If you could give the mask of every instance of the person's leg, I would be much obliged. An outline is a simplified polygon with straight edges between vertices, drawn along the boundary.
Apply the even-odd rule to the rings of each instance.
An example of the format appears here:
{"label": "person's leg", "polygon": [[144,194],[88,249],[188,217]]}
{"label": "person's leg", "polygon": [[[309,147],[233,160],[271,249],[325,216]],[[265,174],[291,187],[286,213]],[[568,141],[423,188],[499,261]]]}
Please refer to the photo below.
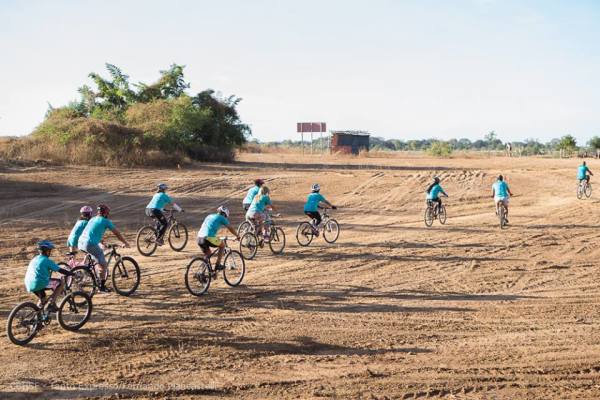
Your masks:
{"label": "person's leg", "polygon": [[108,264],[105,258],[104,253],[102,249],[99,245],[92,245],[88,245],[86,250],[94,260],[97,268],[100,281],[99,290],[105,292],[109,290],[106,287],[107,274]]}
{"label": "person's leg", "polygon": [[220,266],[221,264],[222,259],[224,251],[225,246],[225,242],[221,242],[218,247],[218,253],[217,258],[216,265]]}
{"label": "person's leg", "polygon": [[152,209],[152,213],[156,220],[157,221],[156,228],[158,232],[158,239],[161,240],[164,238],[164,235],[168,226],[168,222],[164,214],[161,210],[157,209]]}
{"label": "person's leg", "polygon": [[51,278],[48,287],[49,288],[53,290],[53,292],[49,297],[49,302],[56,307],[56,300],[63,292],[64,287],[66,282],[62,279]]}

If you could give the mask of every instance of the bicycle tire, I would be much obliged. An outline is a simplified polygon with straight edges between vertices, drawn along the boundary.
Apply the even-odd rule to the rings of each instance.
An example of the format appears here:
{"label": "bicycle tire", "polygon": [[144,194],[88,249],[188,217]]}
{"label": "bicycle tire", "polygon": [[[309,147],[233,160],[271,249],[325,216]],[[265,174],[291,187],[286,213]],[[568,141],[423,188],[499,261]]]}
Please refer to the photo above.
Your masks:
{"label": "bicycle tire", "polygon": [[[126,256],[120,258],[115,264],[112,271],[112,277],[111,277],[114,289],[120,295],[127,297],[134,293],[137,289],[140,283],[140,279],[141,275],[139,266],[136,260],[131,257]],[[131,275],[131,280],[127,281],[133,284],[128,290],[124,289],[122,285],[125,279],[129,279]]]}
{"label": "bicycle tire", "polygon": [[271,229],[271,234],[269,240],[269,248],[273,254],[280,254],[285,250],[286,240],[285,233],[281,227],[275,227]]}
{"label": "bicycle tire", "polygon": [[[77,266],[71,270],[73,274],[70,280],[68,290],[71,291],[82,291],[86,293],[91,299],[97,291],[98,284],[94,275],[87,266]],[[75,284],[75,288],[72,286]]]}
{"label": "bicycle tire", "polygon": [[586,197],[589,198],[591,197],[592,191],[592,187],[591,183],[588,183],[585,188],[584,192]]}
{"label": "bicycle tire", "polygon": [[[238,286],[242,281],[245,275],[246,270],[245,263],[243,255],[239,252],[235,250],[230,250],[225,256],[223,263],[223,277],[226,284],[232,287]],[[232,272],[229,276],[227,271],[235,271],[233,270],[240,271],[239,275],[236,279],[232,279],[234,275]]]}
{"label": "bicycle tire", "polygon": [[[92,301],[86,292],[79,291],[71,293],[62,300],[58,308],[57,319],[62,328],[69,331],[77,331],[87,323],[91,316],[93,307]],[[68,318],[67,310],[75,315],[82,315],[82,318],[76,317],[74,323],[69,322],[67,316]]]}
{"label": "bicycle tire", "polygon": [[424,216],[424,222],[427,227],[431,227],[433,223],[434,218],[433,215],[433,208],[428,206],[425,211]]}
{"label": "bicycle tire", "polygon": [[312,227],[310,223],[306,222],[301,222],[298,226],[296,233],[296,238],[299,245],[305,247],[309,245],[313,241],[314,237],[314,232]]}
{"label": "bicycle tire", "polygon": [[239,246],[240,252],[243,255],[244,259],[251,260],[256,256],[258,247],[258,240],[256,236],[253,232],[247,232],[241,237]]}
{"label": "bicycle tire", "polygon": [[442,205],[439,210],[438,218],[439,222],[443,225],[446,223],[447,217],[445,205]]}
{"label": "bicycle tire", "polygon": [[336,242],[339,237],[340,231],[340,226],[336,219],[329,219],[323,226],[322,232],[324,240],[328,243],[332,244],[332,243]]}
{"label": "bicycle tire", "polygon": [[247,232],[253,232],[254,230],[253,224],[246,220],[245,219],[238,227],[237,232],[239,237],[241,237]]}
{"label": "bicycle tire", "polygon": [[[38,318],[40,308],[35,304],[31,302],[23,302],[14,307],[9,315],[6,328],[7,336],[12,343],[16,345],[23,346],[29,343],[38,334],[40,322]],[[29,312],[26,311],[25,317],[20,318],[20,322],[26,317],[26,323],[32,322],[27,325],[27,335],[22,339],[17,338],[15,334],[15,326],[13,329],[13,322],[18,318],[17,314],[26,308],[30,308]],[[24,327],[23,323],[19,322],[18,326]]]}
{"label": "bicycle tire", "polygon": [[[206,262],[203,257],[195,257],[188,263],[184,277],[185,284],[188,291],[191,294],[198,297],[206,293],[209,289],[212,278],[212,269],[209,263]],[[200,290],[196,290],[193,286],[194,282],[201,283]],[[198,264],[198,269],[195,271],[195,264]]]}
{"label": "bicycle tire", "polygon": [[[186,225],[180,222],[178,222],[170,226],[168,233],[167,232],[168,237],[168,241],[170,246],[173,251],[179,252],[183,250],[186,246],[188,241],[188,231]],[[175,238],[184,238],[183,242],[179,247],[174,244],[173,234]]]}
{"label": "bicycle tire", "polygon": [[506,224],[505,225],[506,220],[505,213],[505,207],[502,205],[501,205],[499,210],[499,214],[500,228],[503,229],[505,228]]}
{"label": "bicycle tire", "polygon": [[154,227],[150,225],[146,225],[141,228],[138,232],[136,236],[136,246],[139,253],[144,256],[150,256],[156,251],[157,245],[156,241],[158,233]]}
{"label": "bicycle tire", "polygon": [[581,200],[583,196],[583,192],[582,185],[581,182],[579,185],[578,183],[577,190],[577,198]]}

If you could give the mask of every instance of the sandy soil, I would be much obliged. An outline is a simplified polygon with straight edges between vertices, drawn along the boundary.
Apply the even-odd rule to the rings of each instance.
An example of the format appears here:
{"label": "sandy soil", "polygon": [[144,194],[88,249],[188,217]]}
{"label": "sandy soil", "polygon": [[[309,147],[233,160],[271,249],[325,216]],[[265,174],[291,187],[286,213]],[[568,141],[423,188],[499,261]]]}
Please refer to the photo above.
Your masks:
{"label": "sandy soil", "polygon": [[[274,256],[262,248],[256,260],[249,261],[244,285],[232,290],[220,278],[201,299],[187,294],[182,277],[187,261],[200,252],[192,241],[181,254],[162,247],[149,259],[128,248],[142,267],[142,283],[135,296],[96,295],[93,319],[78,333],[65,332],[55,322],[24,349],[10,344],[3,329],[0,341],[0,398],[201,398],[438,398],[459,399],[600,398],[600,302],[598,250],[600,211],[596,193],[588,200],[576,200],[575,170],[579,160],[512,159],[340,158],[272,155],[243,155],[240,162],[228,166],[200,165],[193,169],[165,170],[0,166],[0,258],[4,272],[0,287],[0,314],[4,320],[14,305],[32,297],[24,291],[22,280],[36,241],[42,237],[63,244],[81,204],[105,202],[112,206],[112,218],[133,242],[136,230],[145,222],[143,211],[155,182],[167,181],[173,189],[171,193],[188,212],[181,218],[196,232],[204,216],[222,202],[231,205],[235,224],[241,221],[240,201],[254,176],[266,176],[289,240],[284,255]],[[338,243],[329,246],[320,237],[308,248],[300,248],[294,238],[296,225],[303,220],[302,203],[311,183],[321,182],[323,194],[341,207],[335,214],[343,229]],[[426,228],[423,223],[424,189],[433,176],[438,174],[451,197],[446,201],[449,217],[447,224]],[[495,175],[503,172],[516,195],[511,202],[510,228],[499,231],[489,191]],[[591,160],[591,171],[600,171],[600,162]]]}

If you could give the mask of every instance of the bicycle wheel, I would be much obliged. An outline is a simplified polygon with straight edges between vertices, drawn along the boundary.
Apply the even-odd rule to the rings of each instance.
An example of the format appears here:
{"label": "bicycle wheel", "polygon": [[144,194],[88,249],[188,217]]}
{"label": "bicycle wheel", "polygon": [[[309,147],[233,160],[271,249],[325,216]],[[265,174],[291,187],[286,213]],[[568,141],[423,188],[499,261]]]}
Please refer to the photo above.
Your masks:
{"label": "bicycle wheel", "polygon": [[246,220],[245,220],[238,226],[238,230],[237,230],[239,238],[240,237],[241,237],[247,232],[253,232],[253,224]]}
{"label": "bicycle wheel", "polygon": [[170,247],[175,251],[178,252],[182,251],[185,247],[187,243],[188,239],[188,231],[186,226],[183,223],[177,222],[170,226],[168,233],[168,239]]}
{"label": "bicycle wheel", "polygon": [[505,213],[506,211],[504,206],[502,204],[499,209],[499,214],[500,228],[503,229],[505,228],[506,224],[506,220]]}
{"label": "bicycle wheel", "polygon": [[307,222],[301,222],[297,228],[296,237],[298,244],[304,247],[309,245],[312,241],[314,237],[314,232],[311,224]]}
{"label": "bicycle wheel", "polygon": [[38,331],[40,322],[38,316],[40,309],[37,305],[31,302],[25,302],[16,306],[9,315],[7,322],[7,335],[11,342],[17,345],[25,345],[31,341],[36,335]]}
{"label": "bicycle wheel", "polygon": [[157,247],[156,239],[157,237],[157,230],[152,226],[148,225],[141,228],[138,232],[136,238],[136,245],[139,252],[141,254],[144,256],[151,256],[155,251]]}
{"label": "bicycle wheel", "polygon": [[445,224],[447,218],[446,209],[444,205],[442,205],[439,210],[439,212],[438,217],[439,221],[442,225]]}
{"label": "bicycle wheel", "polygon": [[279,227],[271,228],[271,234],[269,240],[269,246],[273,254],[281,254],[285,248],[286,242],[286,238],[283,229]]}
{"label": "bicycle wheel", "polygon": [[61,327],[66,330],[73,331],[77,331],[90,319],[92,312],[92,300],[85,292],[79,291],[71,293],[64,298],[60,304],[57,315],[57,319]]}
{"label": "bicycle wheel", "polygon": [[223,271],[223,276],[226,283],[230,286],[234,287],[239,285],[242,281],[245,275],[245,263],[244,258],[240,252],[232,250],[225,256],[223,264],[224,268]]}
{"label": "bicycle wheel", "polygon": [[586,197],[588,198],[591,197],[592,192],[592,188],[591,183],[588,183],[585,188],[584,192]]}
{"label": "bicycle wheel", "polygon": [[431,227],[433,223],[434,217],[433,212],[433,208],[429,206],[428,206],[425,211],[424,216],[424,220],[425,224],[427,227]]}
{"label": "bicycle wheel", "polygon": [[334,219],[330,219],[324,224],[323,231],[323,237],[327,243],[333,243],[338,239],[340,230],[339,223]]}
{"label": "bicycle wheel", "polygon": [[211,283],[212,270],[209,264],[201,257],[196,257],[190,261],[186,269],[184,278],[186,287],[190,294],[196,296],[200,296],[206,293]]}
{"label": "bicycle wheel", "polygon": [[247,232],[240,238],[240,251],[244,258],[249,260],[253,259],[256,255],[258,247],[258,240],[256,236],[253,232]]}
{"label": "bicycle wheel", "polygon": [[140,269],[136,261],[130,257],[121,257],[114,266],[112,272],[112,281],[115,291],[122,296],[129,296],[137,290],[140,282]]}
{"label": "bicycle wheel", "polygon": [[70,291],[81,291],[86,293],[91,299],[97,291],[97,283],[94,276],[87,266],[78,266],[72,269],[73,274],[74,275],[67,280],[67,289]]}

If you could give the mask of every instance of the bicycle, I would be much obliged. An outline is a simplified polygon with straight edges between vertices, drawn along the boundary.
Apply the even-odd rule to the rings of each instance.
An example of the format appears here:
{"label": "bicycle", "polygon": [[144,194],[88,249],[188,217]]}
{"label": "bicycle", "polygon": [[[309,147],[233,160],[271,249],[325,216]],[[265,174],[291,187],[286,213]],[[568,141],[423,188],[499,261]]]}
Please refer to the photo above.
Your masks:
{"label": "bicycle", "polygon": [[[37,304],[29,301],[18,304],[10,313],[7,322],[7,335],[12,343],[22,346],[27,344],[46,326],[50,324],[51,318],[53,312],[48,310],[49,300],[50,296],[46,296],[45,299]],[[57,313],[57,321],[63,329],[70,331],[77,331],[90,319],[92,312],[92,301],[89,295],[81,291],[75,291],[67,294],[59,304]]]}
{"label": "bicycle", "polygon": [[497,210],[497,214],[499,219],[500,228],[504,230],[508,222],[507,215],[508,210],[507,212],[506,206],[503,201],[499,201],[500,204]]}
{"label": "bicycle", "polygon": [[[129,296],[135,292],[139,286],[141,273],[137,261],[131,257],[127,256],[121,256],[117,251],[118,245],[111,244],[104,247],[109,250],[105,254],[107,261],[107,265],[110,265],[114,257],[115,263],[112,269],[111,278],[114,289],[120,295],[125,296]],[[98,290],[100,279],[99,273],[96,270],[96,263],[93,259],[90,254],[86,253],[83,263],[77,264],[73,261],[74,255],[69,256],[70,260],[68,265],[75,264],[75,266],[70,268],[74,275],[68,279],[66,284],[67,290],[71,290],[71,285],[76,285],[77,290],[85,292],[92,298]],[[108,279],[108,268],[106,274],[106,279]]]}
{"label": "bicycle", "polygon": [[[164,236],[166,236],[170,246],[174,251],[179,252],[185,248],[188,240],[188,231],[186,225],[181,222],[177,221],[174,215],[175,210],[169,210],[165,209],[164,211],[167,222],[167,229]],[[139,252],[145,256],[150,256],[155,252],[158,245],[157,240],[162,239],[158,237],[160,223],[157,219],[155,225],[147,225],[142,227],[138,232],[136,238],[136,245]],[[156,217],[152,217],[152,219],[156,219]]]}
{"label": "bicycle", "polygon": [[229,237],[221,237],[220,239],[225,242],[225,246],[223,258],[222,269],[214,267],[211,261],[212,257],[218,255],[218,249],[214,250],[209,257],[203,256],[196,257],[191,260],[186,268],[184,279],[186,287],[190,294],[198,297],[206,293],[210,285],[211,281],[217,277],[218,270],[222,270],[225,283],[232,287],[238,286],[242,281],[246,272],[244,259],[241,253],[235,250],[232,250],[228,244]]}
{"label": "bicycle", "polygon": [[444,204],[441,204],[427,199],[427,207],[424,214],[424,222],[427,227],[431,227],[435,219],[438,219],[441,224],[445,224],[447,217],[446,209]]}
{"label": "bicycle", "polygon": [[296,238],[299,244],[304,247],[308,246],[313,240],[315,236],[318,236],[320,228],[322,228],[323,237],[327,243],[334,243],[339,238],[340,230],[340,225],[335,219],[331,218],[327,211],[329,209],[324,207],[318,207],[323,210],[322,222],[317,227],[316,220],[313,219],[311,223],[305,221],[299,224],[296,234]]}
{"label": "bicycle", "polygon": [[586,179],[584,179],[579,182],[577,189],[577,198],[581,200],[584,196],[589,199],[592,193],[592,188],[591,183]]}
{"label": "bicycle", "polygon": [[[244,221],[249,223],[250,227],[240,238],[240,251],[245,259],[251,260],[255,257],[259,247],[264,247],[265,242],[265,238],[262,232],[257,232],[258,225],[250,221]],[[276,225],[276,224],[272,217],[279,217],[280,213],[273,215],[269,215],[269,217],[265,224],[269,224],[269,228],[268,244],[270,249],[273,254],[281,254],[285,248],[286,242],[285,234],[282,228]],[[244,224],[243,222],[240,227]]]}

